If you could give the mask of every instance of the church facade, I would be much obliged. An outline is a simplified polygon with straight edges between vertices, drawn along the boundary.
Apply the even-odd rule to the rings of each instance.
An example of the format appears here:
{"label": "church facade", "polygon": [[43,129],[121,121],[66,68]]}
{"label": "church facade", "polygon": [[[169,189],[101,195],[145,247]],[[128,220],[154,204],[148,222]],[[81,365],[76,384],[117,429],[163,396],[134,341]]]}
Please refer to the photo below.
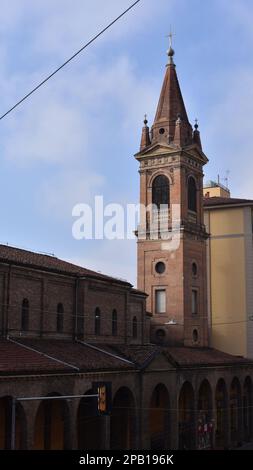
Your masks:
{"label": "church facade", "polygon": [[[174,51],[169,49],[169,60],[154,123],[150,132],[145,118],[140,151],[135,156],[140,164],[140,203],[151,208],[142,217],[138,231],[138,291],[128,283],[65,262],[56,258],[0,245],[0,295],[1,301],[0,324],[0,448],[35,449],[221,449],[237,447],[253,439],[253,361],[243,357],[233,356],[210,348],[207,308],[206,242],[208,238],[203,219],[203,166],[209,161],[203,152],[197,123],[193,131],[188,119],[180,88],[174,63]],[[98,383],[108,384],[111,391],[111,405],[107,414],[97,413],[97,398],[93,397]]]}

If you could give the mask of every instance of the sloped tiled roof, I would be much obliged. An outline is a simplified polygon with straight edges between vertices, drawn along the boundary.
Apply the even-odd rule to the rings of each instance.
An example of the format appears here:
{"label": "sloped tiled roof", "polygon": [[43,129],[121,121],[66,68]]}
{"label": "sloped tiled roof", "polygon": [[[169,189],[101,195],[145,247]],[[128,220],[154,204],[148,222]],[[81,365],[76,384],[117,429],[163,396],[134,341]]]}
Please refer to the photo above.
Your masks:
{"label": "sloped tiled roof", "polygon": [[94,348],[83,343],[65,340],[45,339],[20,339],[18,342],[35,350],[41,352],[57,359],[58,360],[68,363],[82,371],[116,370],[127,369],[134,369],[134,365],[121,360],[120,359],[106,354]]}
{"label": "sloped tiled roof", "polygon": [[247,205],[253,205],[253,200],[243,199],[234,198],[218,197],[204,197],[204,208],[214,207],[225,206]]}
{"label": "sloped tiled roof", "polygon": [[0,245],[0,262],[12,263],[18,265],[51,271],[59,273],[69,274],[69,275],[78,277],[82,276],[114,282],[130,287],[132,285],[126,281],[121,280],[84,268],[65,261],[57,258],[57,257],[48,255],[25,250],[5,245]]}
{"label": "sloped tiled roof", "polygon": [[138,368],[144,368],[156,357],[163,353],[167,358],[169,363],[175,367],[195,367],[208,366],[233,365],[249,364],[253,366],[253,360],[241,357],[231,355],[215,349],[209,348],[174,347],[162,347],[152,344],[146,345],[114,345],[100,346],[103,348],[114,352],[135,363]]}
{"label": "sloped tiled roof", "polygon": [[0,374],[9,373],[19,374],[34,373],[40,373],[73,372],[72,368],[66,365],[60,363],[43,355],[36,353],[17,344],[6,340],[0,340]]}
{"label": "sloped tiled roof", "polygon": [[123,357],[128,360],[133,362],[136,366],[141,368],[146,366],[147,364],[151,362],[153,358],[157,356],[161,352],[161,348],[158,346],[150,344],[144,345],[131,345],[119,344],[117,345],[102,345],[101,347],[106,350],[114,353]]}
{"label": "sloped tiled roof", "polygon": [[164,350],[169,360],[172,359],[179,366],[183,367],[192,366],[197,365],[195,366],[238,365],[249,364],[253,366],[253,360],[237,356],[232,355],[210,348],[201,348],[179,347],[169,347]]}
{"label": "sloped tiled roof", "polygon": [[45,339],[25,339],[21,338],[14,342],[5,340],[0,340],[0,375],[21,374],[60,374],[87,372],[118,371],[144,369],[156,358],[163,354],[167,359],[169,364],[176,368],[194,368],[224,366],[239,366],[248,365],[253,367],[253,360],[231,355],[209,348],[171,347],[160,347],[152,344],[144,345],[107,345],[101,344],[93,345],[65,340]]}

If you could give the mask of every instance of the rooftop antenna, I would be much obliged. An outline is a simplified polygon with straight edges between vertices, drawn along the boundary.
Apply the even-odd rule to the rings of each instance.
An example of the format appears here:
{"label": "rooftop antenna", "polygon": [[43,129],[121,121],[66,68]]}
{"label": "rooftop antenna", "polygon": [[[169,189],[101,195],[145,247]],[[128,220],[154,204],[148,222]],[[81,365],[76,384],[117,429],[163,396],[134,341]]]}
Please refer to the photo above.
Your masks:
{"label": "rooftop antenna", "polygon": [[224,179],[226,186],[227,190],[229,186],[228,182],[229,184],[229,180],[230,170],[227,170],[226,173],[226,177]]}
{"label": "rooftop antenna", "polygon": [[226,173],[226,177],[221,179],[223,180],[222,181],[226,182],[225,183],[225,186],[227,190],[228,188],[229,178],[230,170],[227,170]]}

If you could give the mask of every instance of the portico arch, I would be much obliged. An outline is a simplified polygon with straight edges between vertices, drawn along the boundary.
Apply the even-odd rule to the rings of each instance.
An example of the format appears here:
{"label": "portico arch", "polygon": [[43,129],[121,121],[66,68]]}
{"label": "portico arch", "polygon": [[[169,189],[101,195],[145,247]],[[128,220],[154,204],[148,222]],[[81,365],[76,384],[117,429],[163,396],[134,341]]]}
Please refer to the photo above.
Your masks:
{"label": "portico arch", "polygon": [[179,449],[184,450],[190,450],[195,448],[195,435],[196,425],[195,421],[194,398],[194,391],[192,386],[189,382],[185,382],[182,387],[179,396],[178,407],[179,419],[178,423],[179,427]]}
{"label": "portico arch", "polygon": [[[98,416],[97,405],[97,397],[93,398],[82,398],[79,405],[77,418],[78,436],[78,449],[94,449],[98,450],[103,449],[103,416]],[[94,394],[94,390],[88,390],[84,395],[90,395]]]}
{"label": "portico arch", "polygon": [[135,401],[134,397],[132,393],[128,387],[121,387],[116,393],[113,400],[113,404],[111,418],[111,449],[120,449],[125,450],[132,449],[136,448],[136,412]]}
{"label": "portico arch", "polygon": [[69,434],[70,430],[69,409],[67,402],[63,399],[55,400],[49,398],[56,396],[61,396],[58,394],[50,394],[47,400],[41,401],[36,414],[34,429],[34,450],[61,450],[69,448]]}
{"label": "portico arch", "polygon": [[170,436],[170,422],[169,424],[170,413],[169,409],[170,405],[169,394],[167,388],[162,384],[158,384],[153,391],[151,399],[150,408],[150,415],[149,419],[150,423],[150,446],[151,450],[161,450],[169,448]]}

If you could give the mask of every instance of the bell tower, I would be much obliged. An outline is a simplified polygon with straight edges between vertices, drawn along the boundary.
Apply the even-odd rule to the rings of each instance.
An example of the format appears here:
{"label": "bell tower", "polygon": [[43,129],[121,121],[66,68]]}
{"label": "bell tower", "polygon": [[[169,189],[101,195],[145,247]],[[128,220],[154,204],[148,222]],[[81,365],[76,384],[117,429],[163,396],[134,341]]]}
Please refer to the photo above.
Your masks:
{"label": "bell tower", "polygon": [[189,121],[181,92],[174,61],[174,51],[171,46],[167,54],[169,59],[153,125],[150,132],[146,115],[142,132],[140,151],[134,156],[139,163],[140,185],[141,221],[137,231],[138,243],[138,288],[148,293],[147,308],[152,314],[152,323],[151,338],[154,343],[200,347],[208,346],[207,292],[206,267],[206,240],[208,236],[205,229],[203,218],[203,166],[209,161],[203,152],[197,120],[193,129]]}

